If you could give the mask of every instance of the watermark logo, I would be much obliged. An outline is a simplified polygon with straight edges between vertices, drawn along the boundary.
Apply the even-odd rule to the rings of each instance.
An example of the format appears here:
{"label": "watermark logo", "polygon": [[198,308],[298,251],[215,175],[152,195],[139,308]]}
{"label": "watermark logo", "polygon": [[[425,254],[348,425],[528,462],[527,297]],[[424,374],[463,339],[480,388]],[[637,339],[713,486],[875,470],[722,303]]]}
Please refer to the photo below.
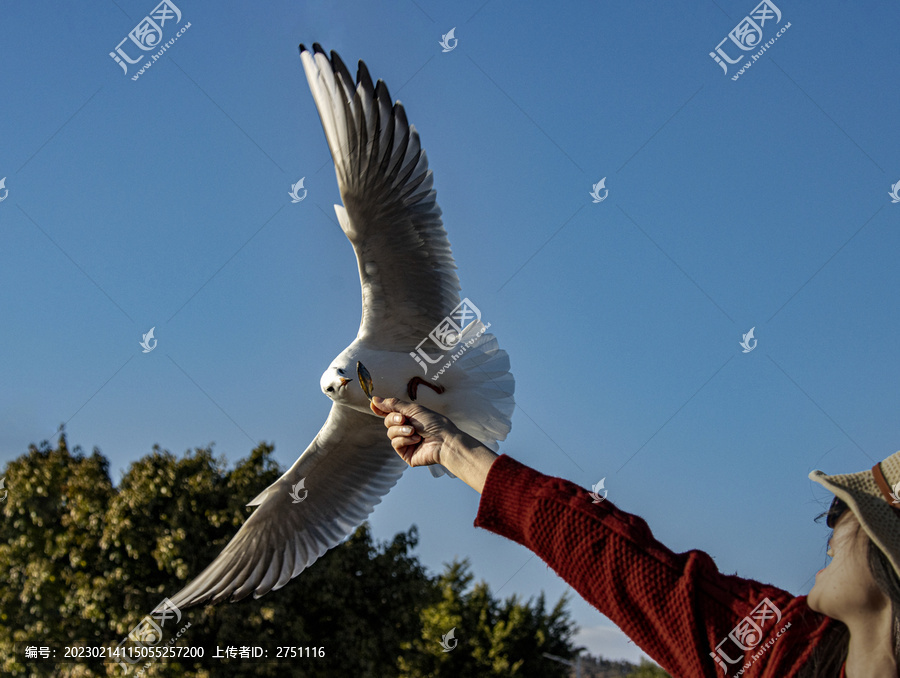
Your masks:
{"label": "watermark logo", "polygon": [[455,637],[455,626],[450,631],[443,635],[440,644],[445,649],[441,650],[445,653],[449,652],[456,648],[458,641]]}
{"label": "watermark logo", "polygon": [[[154,334],[155,326],[150,329],[151,330],[146,333],[142,335],[142,340],[140,343],[143,349],[142,353],[148,353],[155,349],[159,341],[154,338]],[[152,345],[149,344],[152,339]]]}
{"label": "watermark logo", "polygon": [[[590,194],[593,199],[593,203],[597,203],[601,202],[607,198],[609,191],[605,188],[605,184],[606,176],[601,181],[596,184],[593,184]],[[600,190],[605,190],[602,196],[599,194]]]}
{"label": "watermark logo", "polygon": [[455,36],[455,26],[446,34],[442,35],[442,38],[439,44],[440,44],[444,53],[451,51],[457,46],[458,40]]}
{"label": "watermark logo", "polygon": [[[747,669],[772,646],[777,639],[791,624],[787,624],[762,646],[763,630],[767,625],[773,625],[781,622],[782,614],[779,609],[768,597],[761,601],[716,647],[714,652],[709,652],[711,656],[727,675],[729,670],[729,665],[733,666],[738,663],[747,651],[754,650],[759,650],[751,655],[751,659],[734,675],[739,676]],[[732,659],[722,646],[729,641],[738,647],[737,656]]]}
{"label": "watermark logo", "polygon": [[[481,320],[481,311],[468,298],[464,298],[434,329],[429,335],[418,344],[415,351],[408,354],[423,368],[424,374],[428,375],[428,364],[434,365],[442,360],[446,353],[433,357],[426,352],[422,345],[430,340],[442,351],[449,351],[454,349],[468,333],[473,323]],[[449,360],[439,372],[442,373],[465,352],[490,325],[489,324],[480,330],[476,336],[468,339],[461,350]],[[436,375],[431,378],[436,381]]]}
{"label": "watermark logo", "polygon": [[[155,619],[151,616],[146,616],[128,633],[128,638],[134,642],[149,645],[158,644],[162,639],[163,635],[161,626],[156,623]],[[180,612],[176,609],[177,615],[176,624],[180,619]],[[163,619],[167,619],[170,615],[165,611]]]}
{"label": "watermark logo", "polygon": [[[892,504],[900,504],[900,481],[892,487],[891,497],[893,497]],[[2,487],[2,480],[0,480],[0,487]]]}
{"label": "watermark logo", "polygon": [[[600,503],[606,499],[608,495],[608,491],[604,487],[605,479],[607,478],[604,477],[596,484],[592,486],[592,491],[588,494],[593,498],[592,503],[596,504]],[[601,490],[603,492],[602,497],[600,494]]]}
{"label": "watermark logo", "polygon": [[[889,194],[892,199],[892,203],[900,203],[900,180],[896,184],[892,185],[891,190]],[[4,185],[0,182],[0,188]]]}
{"label": "watermark logo", "polygon": [[[109,55],[122,69],[125,75],[129,75],[129,65],[138,64],[146,58],[150,58],[131,80],[135,80],[160,57],[191,24],[187,22],[169,41],[163,44],[164,32],[171,31],[173,26],[179,24],[182,18],[181,10],[170,0],[163,0],[154,9],[137,24]],[[155,54],[143,54],[147,52],[155,52]]]}
{"label": "watermark logo", "polygon": [[[302,177],[297,183],[292,185],[289,194],[292,199],[292,203],[297,203],[303,200],[307,196],[307,191],[304,187],[304,183],[305,177]],[[302,195],[299,194],[299,192],[302,188]]]}
{"label": "watermark logo", "polygon": [[[758,341],[754,337],[755,325],[750,331],[742,335],[742,340],[740,343],[743,349],[742,353],[748,353],[755,349],[757,345]],[[752,340],[752,346],[750,343]]]}
{"label": "watermark logo", "polygon": [[[789,22],[772,38],[767,43],[762,44],[765,28],[768,23],[770,33],[773,25],[780,23],[782,16],[780,9],[770,0],[762,0],[751,12],[740,21],[716,47],[714,52],[709,53],[710,57],[723,69],[723,73],[728,75],[728,64],[736,64],[747,58],[751,58],[732,80],[735,80],[761,56],[790,25]],[[757,52],[751,56],[742,53],[751,51]],[[737,55],[732,59],[728,51]],[[730,40],[727,50],[723,47]]]}
{"label": "watermark logo", "polygon": [[[302,502],[308,496],[308,491],[305,487],[305,477],[293,485],[289,494],[293,499],[292,503],[296,504]],[[301,497],[299,493],[302,489],[303,493]]]}
{"label": "watermark logo", "polygon": [[[9,193],[8,189],[5,186],[6,176],[0,182],[0,203],[7,198]],[[900,186],[900,183],[897,184]]]}
{"label": "watermark logo", "polygon": [[2,496],[0,496],[0,502],[5,501],[8,495],[8,491],[5,487],[5,476],[0,478],[0,491],[2,491]]}
{"label": "watermark logo", "polygon": [[[158,645],[163,641],[164,635],[163,629],[168,621],[170,630],[181,621],[181,612],[170,599],[164,598],[162,602],[148,615],[141,620],[118,645],[111,656],[117,659],[117,663],[123,670],[125,674],[129,673],[135,663],[142,660],[150,659],[137,675],[142,674],[153,663],[153,659],[160,654],[142,649]],[[168,643],[172,646],[190,625],[190,621],[176,633]]]}

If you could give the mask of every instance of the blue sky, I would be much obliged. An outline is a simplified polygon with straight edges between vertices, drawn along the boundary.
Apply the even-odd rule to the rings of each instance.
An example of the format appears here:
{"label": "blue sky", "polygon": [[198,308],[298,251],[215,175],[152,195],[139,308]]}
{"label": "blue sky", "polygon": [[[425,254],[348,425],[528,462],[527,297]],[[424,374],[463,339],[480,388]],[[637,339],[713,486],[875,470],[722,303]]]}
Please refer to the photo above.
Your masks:
{"label": "blue sky", "polygon": [[[647,519],[657,538],[674,550],[705,549],[722,569],[805,594],[825,561],[826,528],[811,522],[830,500],[806,475],[815,467],[830,473],[861,471],[900,448],[898,318],[900,208],[887,194],[900,179],[900,95],[896,86],[896,2],[777,4],[782,16],[763,25],[763,40],[791,25],[736,81],[708,56],[757,3],[720,0],[680,6],[675,3],[402,2],[176,3],[183,16],[163,37],[191,25],[155,64],[134,81],[108,55],[156,3],[121,0],[94,5],[3,3],[0,31],[0,176],[9,192],[0,204],[0,382],[0,460],[12,460],[65,424],[71,444],[98,448],[111,459],[114,478],[156,443],[176,453],[211,443],[233,463],[261,440],[275,443],[278,460],[287,467],[317,432],[331,404],[317,388],[320,374],[357,333],[360,290],[352,248],[333,221],[332,204],[339,201],[333,167],[295,46],[317,41],[353,66],[359,58],[402,101],[426,148],[463,288],[510,356],[517,385],[513,430],[501,450],[536,468],[588,487],[605,477],[610,501]],[[472,526],[479,497],[465,484],[410,470],[371,517],[378,539],[419,525],[421,559],[435,572],[453,558],[467,557],[496,593],[559,597],[568,587],[528,550]],[[576,597],[571,607],[590,651],[635,660],[640,654],[601,614]],[[303,176],[308,198],[293,205],[287,192]],[[138,342],[152,326],[159,347],[144,355]],[[608,198],[595,205],[588,192],[605,176]],[[454,26],[457,46],[445,54],[438,41]],[[752,326],[758,345],[744,354],[739,342]]]}

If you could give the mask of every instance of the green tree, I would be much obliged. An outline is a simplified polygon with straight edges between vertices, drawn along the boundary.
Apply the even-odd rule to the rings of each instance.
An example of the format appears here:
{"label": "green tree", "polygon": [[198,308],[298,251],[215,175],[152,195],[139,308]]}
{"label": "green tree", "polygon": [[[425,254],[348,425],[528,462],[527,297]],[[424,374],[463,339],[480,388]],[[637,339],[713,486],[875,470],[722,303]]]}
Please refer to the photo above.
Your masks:
{"label": "green tree", "polygon": [[421,610],[421,628],[418,635],[404,643],[399,663],[401,678],[438,678],[446,676],[483,676],[566,677],[566,667],[543,657],[544,651],[568,658],[575,653],[570,641],[575,630],[567,612],[565,595],[548,613],[543,594],[525,603],[512,596],[501,603],[492,596],[486,584],[480,583],[468,590],[473,579],[468,561],[450,563],[435,583],[440,593],[440,599]]}
{"label": "green tree", "polygon": [[[107,460],[96,450],[87,458],[78,447],[70,454],[65,435],[61,433],[56,449],[45,442],[38,448],[32,444],[27,454],[8,464],[4,473],[7,496],[0,506],[0,639],[0,671],[5,675],[25,671],[25,666],[14,661],[13,644],[40,641],[57,644],[67,643],[96,645],[104,640],[106,614],[110,603],[110,589],[105,577],[105,555],[101,546],[104,511],[115,492],[109,477]],[[46,663],[31,670],[33,675],[58,675]]]}
{"label": "green tree", "polygon": [[[116,645],[165,598],[173,594],[215,558],[253,509],[244,504],[280,475],[271,444],[261,444],[231,470],[208,448],[199,448],[178,457],[155,446],[151,453],[131,464],[116,488],[109,479],[108,462],[96,448],[89,457],[76,448],[71,454],[64,434],[53,448],[47,441],[7,465],[4,476],[8,496],[0,504],[0,653],[0,674],[79,677],[123,674],[115,663],[95,661],[59,664],[23,661],[21,645]],[[541,595],[535,601],[495,600],[484,583],[472,587],[467,563],[452,564],[440,577],[430,577],[413,552],[418,542],[415,526],[385,543],[374,543],[368,525],[363,523],[352,536],[279,591],[259,598],[183,610],[179,626],[189,625],[178,644],[203,647],[262,646],[273,652],[277,646],[324,647],[326,656],[267,663],[205,659],[156,662],[149,675],[178,677],[245,676],[371,677],[460,675],[563,676],[558,667],[540,657],[543,651],[570,657],[572,627],[563,599],[549,612]],[[440,638],[455,625],[460,648],[448,653],[441,652]]]}

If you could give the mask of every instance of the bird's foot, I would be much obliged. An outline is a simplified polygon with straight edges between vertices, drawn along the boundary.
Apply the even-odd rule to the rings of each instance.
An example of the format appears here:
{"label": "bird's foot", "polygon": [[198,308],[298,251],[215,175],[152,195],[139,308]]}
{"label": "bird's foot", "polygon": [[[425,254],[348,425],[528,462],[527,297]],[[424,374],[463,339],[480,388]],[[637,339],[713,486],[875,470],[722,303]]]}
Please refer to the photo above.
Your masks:
{"label": "bird's foot", "polygon": [[445,387],[439,385],[435,385],[426,381],[420,377],[416,376],[409,381],[407,387],[407,393],[411,401],[416,401],[417,397],[417,389],[419,385],[424,385],[430,388],[440,395],[445,391]]}

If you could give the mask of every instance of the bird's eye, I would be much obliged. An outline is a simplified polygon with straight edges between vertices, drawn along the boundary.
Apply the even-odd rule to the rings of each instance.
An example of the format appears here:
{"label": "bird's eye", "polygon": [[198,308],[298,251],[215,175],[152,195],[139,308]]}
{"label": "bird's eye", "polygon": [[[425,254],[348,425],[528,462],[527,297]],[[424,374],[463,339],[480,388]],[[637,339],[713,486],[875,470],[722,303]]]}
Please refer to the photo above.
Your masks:
{"label": "bird's eye", "polygon": [[327,393],[328,392],[333,392],[334,390],[335,389],[331,386],[330,386],[326,388]]}
{"label": "bird's eye", "polygon": [[346,372],[342,369],[338,369],[337,372],[341,375],[342,375]]}

